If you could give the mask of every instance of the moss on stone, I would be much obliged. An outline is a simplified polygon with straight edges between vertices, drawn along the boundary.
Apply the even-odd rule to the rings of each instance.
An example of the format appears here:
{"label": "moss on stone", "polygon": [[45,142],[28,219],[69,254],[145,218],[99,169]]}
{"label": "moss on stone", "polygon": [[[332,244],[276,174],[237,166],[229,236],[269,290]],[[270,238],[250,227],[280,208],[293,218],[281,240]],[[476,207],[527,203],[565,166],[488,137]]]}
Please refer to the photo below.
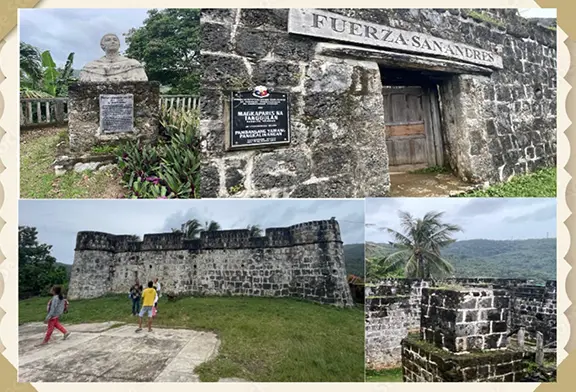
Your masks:
{"label": "moss on stone", "polygon": [[118,149],[118,145],[111,144],[109,145],[104,144],[102,145],[97,145],[92,147],[91,149],[91,153],[98,155],[110,155],[114,154],[117,150]]}
{"label": "moss on stone", "polygon": [[238,184],[234,186],[233,186],[228,189],[228,193],[231,195],[237,194],[238,193],[245,189],[243,184]]}
{"label": "moss on stone", "polygon": [[463,361],[467,361],[481,358],[498,357],[511,354],[512,350],[481,350],[473,351],[456,355],[455,353],[449,352],[438,347],[431,343],[421,339],[419,334],[409,334],[405,339],[406,342],[428,353],[437,355],[445,359],[451,359],[458,362]]}
{"label": "moss on stone", "polygon": [[467,289],[463,286],[455,284],[449,284],[436,287],[434,287],[430,288],[433,290],[439,290],[454,291],[459,292]]}
{"label": "moss on stone", "polygon": [[251,88],[253,83],[252,82],[249,77],[230,77],[230,82],[229,84],[230,88],[234,90],[245,89]]}
{"label": "moss on stone", "polygon": [[475,20],[488,23],[499,27],[505,27],[504,23],[492,17],[481,12],[475,11],[467,11],[465,14],[469,17]]}

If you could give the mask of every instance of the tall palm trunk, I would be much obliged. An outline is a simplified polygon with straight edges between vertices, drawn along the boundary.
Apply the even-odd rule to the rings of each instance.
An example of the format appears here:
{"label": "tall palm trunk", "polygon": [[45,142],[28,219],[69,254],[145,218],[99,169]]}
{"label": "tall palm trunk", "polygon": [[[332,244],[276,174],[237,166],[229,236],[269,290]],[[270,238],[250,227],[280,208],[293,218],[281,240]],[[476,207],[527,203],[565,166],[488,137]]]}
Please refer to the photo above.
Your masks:
{"label": "tall palm trunk", "polygon": [[425,279],[425,261],[420,249],[416,248],[414,252],[416,256],[418,269],[417,267],[417,277],[420,279]]}

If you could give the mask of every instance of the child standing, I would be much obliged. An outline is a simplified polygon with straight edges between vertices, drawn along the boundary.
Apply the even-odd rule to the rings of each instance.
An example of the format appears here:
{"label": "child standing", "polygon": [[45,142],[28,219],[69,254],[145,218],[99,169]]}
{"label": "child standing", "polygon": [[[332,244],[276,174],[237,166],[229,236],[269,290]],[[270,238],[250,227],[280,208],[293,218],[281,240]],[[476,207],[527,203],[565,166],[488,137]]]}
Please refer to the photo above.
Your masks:
{"label": "child standing", "polygon": [[137,283],[131,288],[130,293],[130,297],[132,301],[132,312],[133,316],[134,316],[138,315],[140,310],[141,290],[138,284]]}
{"label": "child standing", "polygon": [[153,318],[155,318],[157,313],[157,309],[158,299],[159,296],[158,291],[156,291],[156,295],[154,301],[153,311],[152,314]]}
{"label": "child standing", "polygon": [[67,339],[70,334],[59,322],[59,317],[64,313],[66,306],[65,300],[63,296],[61,291],[61,287],[57,286],[52,288],[51,293],[53,296],[48,306],[48,313],[44,321],[44,323],[48,324],[46,333],[44,341],[41,344],[43,345],[48,343],[55,328],[64,334],[64,340]]}
{"label": "child standing", "polygon": [[161,285],[158,279],[159,278],[155,278],[154,283],[154,287],[157,293],[157,294],[154,305],[155,310],[157,311],[158,307],[158,300],[161,295]]}
{"label": "child standing", "polygon": [[139,324],[138,328],[135,332],[140,332],[142,329],[142,319],[145,313],[147,314],[148,320],[148,331],[151,332],[152,330],[152,325],[153,309],[156,296],[156,291],[153,287],[153,283],[154,282],[150,281],[147,288],[142,292],[142,307],[139,314]]}

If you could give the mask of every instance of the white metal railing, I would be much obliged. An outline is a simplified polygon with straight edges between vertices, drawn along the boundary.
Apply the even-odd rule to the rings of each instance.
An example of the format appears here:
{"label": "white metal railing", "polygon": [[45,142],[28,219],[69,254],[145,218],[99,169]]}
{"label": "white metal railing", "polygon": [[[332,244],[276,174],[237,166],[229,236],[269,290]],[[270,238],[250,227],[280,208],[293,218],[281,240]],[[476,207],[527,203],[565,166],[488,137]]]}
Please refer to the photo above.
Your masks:
{"label": "white metal railing", "polygon": [[180,109],[189,110],[197,109],[199,106],[199,97],[195,96],[185,95],[162,95],[160,98],[160,106],[163,107]]}
{"label": "white metal railing", "polygon": [[[68,98],[20,98],[20,126],[23,127],[64,124],[68,121]],[[199,97],[188,95],[161,95],[159,101],[159,106],[162,107],[189,110],[197,109],[199,106]]]}

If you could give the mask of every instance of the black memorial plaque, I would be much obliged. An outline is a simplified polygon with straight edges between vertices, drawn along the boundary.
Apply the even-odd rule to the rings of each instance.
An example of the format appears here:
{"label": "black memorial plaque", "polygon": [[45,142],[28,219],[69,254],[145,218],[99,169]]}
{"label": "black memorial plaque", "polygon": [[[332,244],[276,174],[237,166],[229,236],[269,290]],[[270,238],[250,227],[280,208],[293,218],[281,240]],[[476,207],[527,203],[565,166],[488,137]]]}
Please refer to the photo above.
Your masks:
{"label": "black memorial plaque", "polygon": [[289,115],[288,110],[288,94],[277,92],[270,93],[265,97],[254,96],[253,92],[233,92],[231,99],[231,114],[230,149],[238,148],[257,147],[271,145],[286,144],[290,143]]}
{"label": "black memorial plaque", "polygon": [[100,128],[102,132],[111,133],[120,133],[133,131],[134,118],[133,101],[133,94],[118,94],[116,95],[100,95]]}

